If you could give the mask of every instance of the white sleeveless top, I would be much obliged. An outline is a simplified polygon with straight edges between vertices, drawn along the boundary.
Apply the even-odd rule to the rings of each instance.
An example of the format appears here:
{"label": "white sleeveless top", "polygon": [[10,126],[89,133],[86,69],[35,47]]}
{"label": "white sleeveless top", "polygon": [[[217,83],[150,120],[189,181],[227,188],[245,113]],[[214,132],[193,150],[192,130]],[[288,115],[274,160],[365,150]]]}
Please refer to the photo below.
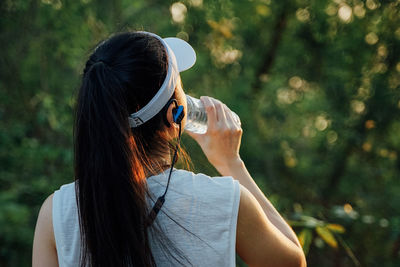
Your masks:
{"label": "white sleeveless top", "polygon": [[[174,168],[171,177],[169,188],[165,198],[165,203],[156,218],[158,224],[177,249],[188,259],[193,266],[235,266],[236,254],[235,250],[237,217],[240,199],[240,183],[229,176],[223,177],[211,177],[201,173],[197,174],[184,170]],[[75,182],[63,185],[58,190],[54,192],[53,199],[52,219],[58,257],[60,267],[78,266],[80,253],[80,234],[75,193]],[[147,178],[149,190],[155,200],[164,193],[169,171],[169,169],[159,174]],[[150,244],[157,266],[177,266],[178,264],[162,250],[156,241],[155,242],[150,234]],[[187,230],[179,226],[172,220],[175,220]],[[154,202],[148,198],[152,208]],[[186,261],[181,262],[187,265]]]}

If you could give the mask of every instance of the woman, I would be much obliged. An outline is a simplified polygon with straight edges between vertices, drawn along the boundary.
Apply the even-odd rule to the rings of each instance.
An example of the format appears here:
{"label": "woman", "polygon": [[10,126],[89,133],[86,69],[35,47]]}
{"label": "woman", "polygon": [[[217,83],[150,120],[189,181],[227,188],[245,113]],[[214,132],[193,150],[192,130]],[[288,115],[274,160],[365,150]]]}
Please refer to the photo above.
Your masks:
{"label": "woman", "polygon": [[305,258],[296,235],[267,199],[249,174],[239,154],[242,129],[234,119],[228,107],[217,100],[209,97],[201,97],[208,115],[208,128],[205,134],[187,133],[198,142],[209,161],[223,177],[212,177],[174,168],[181,133],[186,124],[187,104],[178,73],[194,65],[195,55],[191,46],[182,40],[175,38],[163,39],[154,34],[146,32],[129,32],[115,35],[99,45],[87,61],[78,98],[75,125],[75,182],[63,186],[45,200],[39,213],[33,244],[33,266],[235,266],[235,252],[250,266],[305,266]]}

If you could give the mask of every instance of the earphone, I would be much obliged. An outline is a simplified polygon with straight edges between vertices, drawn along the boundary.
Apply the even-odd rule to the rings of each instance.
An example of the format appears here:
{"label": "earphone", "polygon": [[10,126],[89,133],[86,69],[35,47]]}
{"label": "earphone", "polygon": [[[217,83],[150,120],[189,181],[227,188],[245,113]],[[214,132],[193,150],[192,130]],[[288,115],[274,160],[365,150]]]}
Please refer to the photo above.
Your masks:
{"label": "earphone", "polygon": [[174,107],[172,111],[173,115],[173,121],[178,124],[183,120],[185,114],[184,113],[184,108],[182,105],[178,105],[178,103],[176,99],[173,98],[168,101],[163,110],[163,114],[164,114],[163,118],[164,122],[168,128],[171,127],[171,126],[167,118],[167,111],[170,105],[173,103],[175,104],[175,109]]}
{"label": "earphone", "polygon": [[166,188],[164,194],[158,198],[151,211],[147,220],[146,225],[147,227],[151,225],[155,219],[158,213],[162,207],[165,201],[165,196],[169,187],[170,180],[174,164],[175,164],[177,153],[180,146],[181,130],[181,123],[185,115],[184,111],[184,107],[182,105],[178,105],[177,99],[170,99],[163,109],[164,117],[164,122],[168,127],[172,127],[171,126],[167,119],[167,110],[172,103],[176,104],[172,111],[173,115],[173,121],[179,125],[179,129],[178,142],[176,146],[169,174]]}
{"label": "earphone", "polygon": [[184,107],[181,105],[179,105],[178,108],[173,109],[173,119],[175,123],[180,124],[183,119],[184,115]]}

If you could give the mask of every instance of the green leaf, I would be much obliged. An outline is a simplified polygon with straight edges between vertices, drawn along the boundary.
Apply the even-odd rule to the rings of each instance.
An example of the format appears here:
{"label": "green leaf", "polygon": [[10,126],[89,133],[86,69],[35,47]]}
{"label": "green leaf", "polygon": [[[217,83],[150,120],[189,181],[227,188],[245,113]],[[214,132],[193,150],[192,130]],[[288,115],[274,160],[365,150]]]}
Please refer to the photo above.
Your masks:
{"label": "green leaf", "polygon": [[311,229],[304,228],[300,233],[298,237],[301,245],[306,256],[308,253],[309,249],[312,239],[312,233]]}

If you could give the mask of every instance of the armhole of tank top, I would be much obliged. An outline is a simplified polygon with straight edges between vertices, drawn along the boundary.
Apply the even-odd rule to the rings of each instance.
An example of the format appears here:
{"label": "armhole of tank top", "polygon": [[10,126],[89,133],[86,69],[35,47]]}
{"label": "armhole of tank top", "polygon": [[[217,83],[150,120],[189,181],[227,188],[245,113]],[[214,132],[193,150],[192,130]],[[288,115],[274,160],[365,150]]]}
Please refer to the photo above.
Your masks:
{"label": "armhole of tank top", "polygon": [[231,261],[229,265],[230,266],[236,266],[236,232],[238,216],[238,213],[240,201],[240,185],[238,181],[232,178],[233,180],[233,196],[232,213],[230,229],[231,233],[230,234],[231,239],[230,240],[230,257]]}
{"label": "armhole of tank top", "polygon": [[60,219],[60,191],[61,189],[55,191],[53,196],[52,217],[53,225],[53,229],[56,246],[59,267],[63,267],[62,243],[60,239],[61,238]]}

